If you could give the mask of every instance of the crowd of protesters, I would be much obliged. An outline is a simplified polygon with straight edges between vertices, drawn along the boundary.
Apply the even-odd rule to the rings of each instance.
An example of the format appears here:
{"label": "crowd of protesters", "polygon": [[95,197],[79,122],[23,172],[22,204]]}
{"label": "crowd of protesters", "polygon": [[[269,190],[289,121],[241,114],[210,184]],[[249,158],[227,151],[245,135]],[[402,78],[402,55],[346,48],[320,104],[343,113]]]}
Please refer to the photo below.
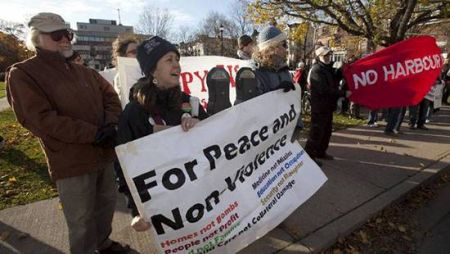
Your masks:
{"label": "crowd of protesters", "polygon": [[[130,247],[109,239],[116,200],[116,180],[120,190],[127,198],[132,217],[131,226],[137,231],[145,231],[151,226],[137,211],[119,164],[116,160],[113,148],[117,145],[132,141],[179,124],[186,132],[208,116],[200,104],[189,106],[197,108],[196,112],[183,110],[183,105],[191,103],[190,96],[181,91],[180,82],[181,67],[179,51],[173,44],[162,38],[155,36],[141,42],[135,36],[120,36],[113,44],[114,65],[119,57],[136,57],[144,77],[129,90],[129,103],[122,105],[120,98],[123,88],[119,87],[118,76],[109,82],[95,71],[85,66],[80,55],[72,50],[73,32],[68,29],[62,17],[53,13],[39,13],[31,18],[28,24],[30,32],[27,45],[36,55],[9,68],[6,75],[7,97],[19,123],[39,139],[47,159],[49,175],[56,184],[69,232],[70,253],[130,253]],[[250,36],[244,35],[239,38],[237,55],[240,59],[252,61],[259,95],[278,89],[288,92],[296,89],[294,83],[304,91],[309,90],[311,103],[311,127],[304,151],[320,166],[320,160],[332,160],[333,156],[326,153],[332,132],[333,113],[339,108],[339,113],[350,111],[353,117],[360,118],[359,106],[347,101],[351,94],[343,80],[341,68],[333,68],[331,48],[322,45],[315,50],[316,62],[310,67],[301,62],[292,77],[286,64],[287,48],[287,35],[274,26],[269,26],[261,30],[256,43]],[[385,110],[369,112],[368,127],[377,127],[378,113],[385,112],[386,126],[385,131],[386,135],[398,135],[407,108],[390,108]],[[427,130],[426,124],[433,109],[431,95],[426,97],[417,105],[409,107],[410,128]],[[448,82],[450,73],[445,73],[437,80]],[[300,116],[295,131],[302,131],[303,125]],[[449,93],[448,89],[444,91],[445,104]],[[0,148],[4,140],[0,136]]]}

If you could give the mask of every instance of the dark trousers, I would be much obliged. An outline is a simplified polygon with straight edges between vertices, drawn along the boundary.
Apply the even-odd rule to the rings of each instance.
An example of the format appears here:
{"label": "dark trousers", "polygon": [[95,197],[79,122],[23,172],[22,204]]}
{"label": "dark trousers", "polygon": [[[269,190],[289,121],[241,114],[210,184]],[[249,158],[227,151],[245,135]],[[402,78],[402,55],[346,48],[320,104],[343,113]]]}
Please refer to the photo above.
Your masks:
{"label": "dark trousers", "polygon": [[377,122],[378,120],[378,110],[371,110],[370,112],[369,110],[368,124],[373,124]]}
{"label": "dark trousers", "polygon": [[412,106],[409,107],[410,121],[409,125],[414,127],[417,123],[417,126],[423,126],[425,123],[427,115],[427,112],[430,106],[430,101],[429,100],[424,98],[418,105]]}
{"label": "dark trousers", "polygon": [[332,112],[322,113],[317,113],[311,112],[311,127],[308,139],[304,150],[308,153],[311,158],[321,157],[325,154],[328,147],[332,131],[332,126],[333,114]]}
{"label": "dark trousers", "polygon": [[406,111],[406,107],[400,107],[398,108],[389,108],[388,113],[387,120],[387,124],[385,128],[385,132],[388,132],[399,131]]}

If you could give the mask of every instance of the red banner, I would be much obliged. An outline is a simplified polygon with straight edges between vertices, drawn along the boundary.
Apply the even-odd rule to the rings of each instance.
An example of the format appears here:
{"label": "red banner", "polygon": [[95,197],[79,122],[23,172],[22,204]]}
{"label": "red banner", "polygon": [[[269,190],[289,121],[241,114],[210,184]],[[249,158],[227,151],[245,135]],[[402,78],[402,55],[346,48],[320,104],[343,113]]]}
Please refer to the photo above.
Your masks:
{"label": "red banner", "polygon": [[372,109],[416,105],[422,100],[436,80],[443,66],[444,60],[434,38],[430,36],[420,36],[399,42],[344,67],[344,76],[347,82],[349,88],[352,92],[350,99],[354,102]]}

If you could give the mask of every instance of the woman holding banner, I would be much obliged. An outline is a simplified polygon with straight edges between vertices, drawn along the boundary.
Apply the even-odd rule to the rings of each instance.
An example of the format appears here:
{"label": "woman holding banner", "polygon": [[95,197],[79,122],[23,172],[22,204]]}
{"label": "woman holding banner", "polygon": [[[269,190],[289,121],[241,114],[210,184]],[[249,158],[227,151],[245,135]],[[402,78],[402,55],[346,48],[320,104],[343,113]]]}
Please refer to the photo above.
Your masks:
{"label": "woman holding banner", "polygon": [[[287,35],[274,26],[269,26],[261,31],[258,37],[257,51],[253,54],[255,75],[257,80],[257,93],[260,95],[278,89],[282,89],[286,92],[291,90],[295,90],[295,86],[293,84],[293,80],[286,62],[288,44],[287,46]],[[296,139],[303,128],[303,123],[300,115],[292,140]]]}
{"label": "woman holding banner", "polygon": [[[197,100],[181,91],[179,79],[181,71],[180,62],[180,54],[174,45],[158,36],[155,36],[142,42],[137,48],[137,58],[142,72],[144,73],[145,77],[140,79],[132,88],[130,92],[130,101],[126,106],[119,121],[118,132],[118,143],[123,144],[151,134],[180,124],[183,130],[187,131],[193,127],[201,120],[206,118],[207,114]],[[140,217],[125,180],[122,170],[118,170],[119,191],[124,193],[128,198],[128,206],[131,210],[133,218],[131,225],[137,231],[142,231],[147,230],[150,226],[149,222]]]}

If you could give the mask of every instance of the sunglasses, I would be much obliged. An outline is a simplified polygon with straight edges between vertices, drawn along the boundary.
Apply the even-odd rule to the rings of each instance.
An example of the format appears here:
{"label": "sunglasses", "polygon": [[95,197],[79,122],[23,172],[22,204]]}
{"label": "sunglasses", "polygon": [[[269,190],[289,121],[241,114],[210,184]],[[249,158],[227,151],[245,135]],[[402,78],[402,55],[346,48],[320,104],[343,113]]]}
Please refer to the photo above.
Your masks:
{"label": "sunglasses", "polygon": [[280,46],[286,49],[288,48],[288,46],[287,41],[283,41]]}
{"label": "sunglasses", "polygon": [[67,31],[69,30],[58,30],[53,32],[47,33],[42,33],[44,34],[48,34],[51,38],[52,40],[56,42],[62,40],[64,36],[65,37],[71,42],[74,36],[73,32]]}

